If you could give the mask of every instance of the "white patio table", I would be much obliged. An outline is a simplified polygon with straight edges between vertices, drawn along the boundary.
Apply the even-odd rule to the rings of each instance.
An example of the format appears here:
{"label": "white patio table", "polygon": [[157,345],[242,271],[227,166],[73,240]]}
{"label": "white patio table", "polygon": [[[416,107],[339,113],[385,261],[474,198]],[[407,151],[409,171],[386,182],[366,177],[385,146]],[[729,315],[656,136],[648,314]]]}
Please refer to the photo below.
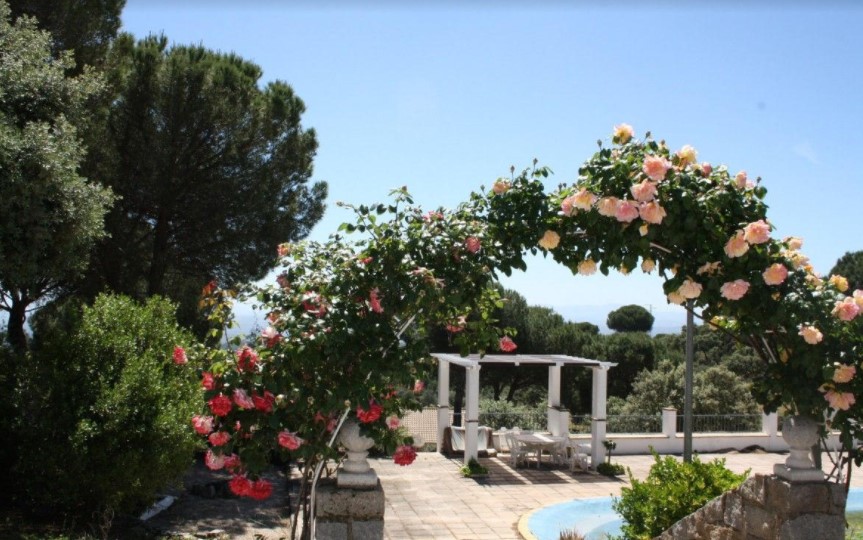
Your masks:
{"label": "white patio table", "polygon": [[539,433],[520,433],[515,435],[515,439],[530,449],[535,450],[538,455],[538,466],[542,465],[542,453],[544,450],[549,452],[549,454],[553,454],[554,449],[565,442],[568,437],[560,436],[556,436]]}

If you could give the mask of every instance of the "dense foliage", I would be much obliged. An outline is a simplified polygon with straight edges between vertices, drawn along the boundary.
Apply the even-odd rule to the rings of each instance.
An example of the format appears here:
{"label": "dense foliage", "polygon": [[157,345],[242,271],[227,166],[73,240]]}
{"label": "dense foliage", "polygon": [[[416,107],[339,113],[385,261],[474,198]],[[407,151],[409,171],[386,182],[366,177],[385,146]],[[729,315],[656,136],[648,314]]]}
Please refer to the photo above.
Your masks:
{"label": "dense foliage", "polygon": [[197,381],[172,358],[175,346],[191,344],[189,334],[177,327],[173,305],[155,297],[142,306],[123,296],[100,296],[92,307],[80,307],[72,301],[53,316],[38,319],[31,361],[21,367],[21,388],[15,398],[19,410],[16,443],[20,445],[19,462],[12,468],[30,508],[46,508],[86,523],[109,521],[115,513],[133,511],[153,502],[154,496],[175,480],[189,467],[196,442],[187,422],[201,401]]}
{"label": "dense foliage", "polygon": [[723,458],[704,463],[696,455],[690,463],[683,463],[671,456],[661,457],[654,452],[655,462],[645,480],[638,480],[629,473],[630,487],[621,488],[621,497],[614,500],[613,508],[624,520],[622,531],[624,540],[647,540],[656,537],[682,518],[694,512],[710,500],[739,485],[749,473],[738,475],[725,468]]}
{"label": "dense foliage", "polygon": [[651,332],[654,321],[654,316],[646,309],[640,305],[632,304],[622,307],[609,313],[606,325],[612,330],[619,332]]}
{"label": "dense foliage", "polygon": [[856,251],[854,252],[846,252],[843,256],[839,258],[830,272],[831,275],[840,275],[844,277],[848,280],[848,290],[854,290],[863,289],[863,251]]}
{"label": "dense foliage", "polygon": [[100,80],[89,73],[75,77],[66,76],[66,70],[73,65],[70,54],[51,55],[51,36],[35,27],[34,19],[22,18],[12,25],[8,4],[0,0],[0,309],[9,312],[8,341],[21,353],[28,347],[24,327],[26,310],[33,304],[51,297],[60,286],[79,275],[86,267],[90,246],[103,235],[103,217],[110,200],[109,192],[88,181],[78,171],[84,153],[75,125],[88,121],[87,101],[102,88]]}
{"label": "dense foliage", "polygon": [[83,290],[91,295],[106,289],[139,298],[155,294],[166,295],[180,304],[180,322],[192,322],[201,285],[214,278],[223,283],[241,283],[262,278],[273,267],[276,245],[304,238],[323,214],[326,183],[310,183],[317,144],[315,130],[302,127],[305,105],[288,84],[276,80],[261,86],[261,67],[232,54],[218,53],[199,46],[168,46],[168,38],[151,36],[136,42],[125,34],[115,41],[109,55],[111,102],[104,121],[90,134],[91,147],[85,169],[90,177],[110,187],[120,198],[106,218],[107,237],[97,246]]}

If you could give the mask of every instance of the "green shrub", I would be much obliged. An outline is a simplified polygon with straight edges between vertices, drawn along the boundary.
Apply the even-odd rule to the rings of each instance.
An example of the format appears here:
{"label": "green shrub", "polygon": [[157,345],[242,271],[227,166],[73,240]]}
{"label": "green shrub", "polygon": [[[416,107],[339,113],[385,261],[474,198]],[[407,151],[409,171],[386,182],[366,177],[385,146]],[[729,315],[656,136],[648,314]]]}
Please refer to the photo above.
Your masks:
{"label": "green shrub", "polygon": [[468,463],[460,468],[460,473],[465,477],[469,477],[487,475],[488,473],[488,469],[480,464],[475,458],[471,458]]}
{"label": "green shrub", "polygon": [[596,468],[597,472],[606,476],[619,476],[624,474],[625,470],[624,466],[618,463],[603,462],[598,464]]}
{"label": "green shrub", "polygon": [[91,308],[68,305],[40,321],[35,330],[32,360],[22,369],[18,399],[22,414],[17,430],[21,446],[16,471],[24,492],[24,502],[33,508],[58,512],[87,524],[103,526],[116,513],[130,512],[150,503],[156,494],[188,469],[196,443],[189,422],[201,403],[198,386],[189,366],[174,365],[171,354],[175,345],[188,345],[191,337],[177,326],[172,303],[154,297],[143,306],[121,296],[99,296]]}
{"label": "green shrub", "polygon": [[629,474],[631,487],[622,489],[621,497],[614,500],[613,507],[624,519],[622,530],[625,540],[649,539],[657,536],[684,517],[692,513],[717,496],[740,485],[749,472],[739,475],[725,468],[725,459],[718,459],[705,463],[694,457],[691,463],[683,463],[670,456],[662,458],[653,451],[655,462],[645,480],[641,482]]}
{"label": "green shrub", "polygon": [[496,429],[518,427],[528,430],[540,430],[546,428],[547,420],[546,411],[548,407],[544,404],[534,406],[520,405],[504,400],[482,399],[479,405],[480,412],[479,417],[479,423]]}

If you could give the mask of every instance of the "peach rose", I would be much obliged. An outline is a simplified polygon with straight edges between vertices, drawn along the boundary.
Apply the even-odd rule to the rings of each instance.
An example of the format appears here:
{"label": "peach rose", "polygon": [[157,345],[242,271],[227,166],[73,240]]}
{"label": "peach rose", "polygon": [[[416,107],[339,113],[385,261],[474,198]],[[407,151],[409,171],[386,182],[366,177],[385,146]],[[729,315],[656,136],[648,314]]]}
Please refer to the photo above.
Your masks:
{"label": "peach rose", "polygon": [[724,248],[726,255],[730,258],[740,257],[748,251],[749,245],[744,238],[744,234],[742,231],[738,231],[739,232],[727,242]]}
{"label": "peach rose", "polygon": [[709,177],[713,170],[713,168],[711,164],[707,162],[703,162],[701,165],[701,169],[705,177]]}
{"label": "peach rose", "polygon": [[574,201],[574,196],[568,196],[561,201],[561,212],[566,216],[572,216],[575,210]]}
{"label": "peach rose", "polygon": [[798,335],[802,336],[805,342],[811,345],[817,344],[821,342],[823,338],[823,334],[816,327],[809,325],[805,325],[800,328]]}
{"label": "peach rose", "polygon": [[853,393],[847,392],[838,392],[832,389],[827,391],[824,397],[828,402],[831,408],[838,410],[848,410],[851,406],[855,404],[855,397]]}
{"label": "peach rose", "polygon": [[641,236],[645,236],[648,234],[649,230],[649,225],[645,223],[646,224],[642,224],[639,228],[639,232]]}
{"label": "peach rose", "polygon": [[856,367],[843,364],[838,364],[834,371],[833,375],[832,380],[837,383],[846,383],[851,381],[854,377],[856,373]]}
{"label": "peach rose", "polygon": [[738,279],[731,282],[727,282],[720,287],[720,292],[723,297],[729,300],[738,300],[746,294],[750,286],[750,285],[746,280]]}
{"label": "peach rose", "polygon": [[764,281],[768,285],[780,285],[785,281],[788,275],[788,269],[783,263],[774,263],[763,272],[762,274]]}
{"label": "peach rose", "polygon": [[584,210],[590,210],[597,199],[597,196],[590,192],[585,189],[583,189],[574,195],[573,204],[575,207]]}
{"label": "peach rose", "polygon": [[655,268],[655,262],[651,259],[644,259],[641,265],[641,268],[643,272],[647,273],[651,273]]}
{"label": "peach rose", "polygon": [[700,275],[704,274],[711,275],[715,273],[720,269],[721,265],[719,261],[712,262],[706,263],[697,269],[696,274]]}
{"label": "peach rose", "polygon": [[630,125],[623,123],[614,127],[614,131],[612,141],[617,144],[625,144],[631,140],[634,135],[634,129]]}
{"label": "peach rose", "polygon": [[863,290],[859,289],[855,290],[853,294],[853,298],[856,304],[862,309],[863,309]]}
{"label": "peach rose", "polygon": [[704,287],[699,283],[689,279],[685,279],[683,283],[679,288],[677,292],[682,296],[687,299],[694,299],[700,296]]}
{"label": "peach rose", "polygon": [[744,239],[750,244],[761,244],[767,242],[770,238],[770,225],[763,220],[761,220],[748,224],[744,229]]}
{"label": "peach rose", "polygon": [[735,184],[738,189],[743,189],[747,187],[747,175],[746,171],[741,171],[736,174],[735,179]]}
{"label": "peach rose", "polygon": [[802,238],[796,237],[786,237],[783,241],[790,250],[798,250],[802,248],[803,242]]}
{"label": "peach rose", "polygon": [[666,159],[659,156],[652,155],[645,158],[643,165],[642,170],[649,178],[656,181],[660,181],[664,179],[668,171],[673,165]]}
{"label": "peach rose", "polygon": [[465,246],[468,252],[472,253],[476,253],[480,250],[481,246],[481,241],[477,237],[471,236],[465,239]]}
{"label": "peach rose", "polygon": [[652,224],[660,224],[666,215],[666,212],[660,204],[654,201],[642,204],[639,209],[639,216],[645,221]]}
{"label": "peach rose", "polygon": [[631,270],[625,265],[621,264],[619,268],[619,272],[625,276],[630,274]]}
{"label": "peach rose", "polygon": [[596,262],[591,259],[586,259],[578,264],[577,268],[580,275],[591,275],[595,273],[597,268]]}
{"label": "peach rose", "polygon": [[279,257],[283,257],[287,256],[290,252],[291,245],[288,243],[282,243],[277,246],[277,253]]}
{"label": "peach rose", "polygon": [[649,180],[645,180],[630,187],[630,191],[636,201],[641,202],[647,202],[653,200],[657,194],[656,184]]}
{"label": "peach rose", "polygon": [[802,267],[807,265],[809,261],[808,257],[796,251],[786,251],[782,253],[791,263],[794,269],[798,269]]}
{"label": "peach rose", "polygon": [[849,297],[836,302],[832,314],[836,316],[841,320],[846,321],[852,321],[859,313],[861,308],[857,304],[854,298]]}
{"label": "peach rose", "polygon": [[670,303],[678,305],[682,305],[686,300],[678,291],[673,291],[667,295],[667,298]]}
{"label": "peach rose", "polygon": [[597,207],[599,214],[608,217],[615,217],[617,208],[619,201],[616,197],[603,197],[598,202]]}
{"label": "peach rose", "polygon": [[684,167],[688,164],[694,164],[697,159],[697,152],[692,146],[688,145],[684,145],[677,153],[679,160],[680,168]]}
{"label": "peach rose", "polygon": [[618,221],[629,223],[639,216],[638,204],[634,201],[624,200],[619,200],[615,212],[615,216]]}
{"label": "peach rose", "polygon": [[559,234],[554,231],[546,230],[542,238],[538,242],[541,247],[547,250],[551,250],[555,248],[559,245],[560,239]]}
{"label": "peach rose", "polygon": [[814,288],[820,288],[823,284],[823,280],[817,275],[812,273],[808,273],[805,278],[807,284]]}
{"label": "peach rose", "polygon": [[511,188],[511,184],[509,181],[502,179],[498,179],[493,185],[492,189],[493,193],[497,195],[501,195],[507,192]]}
{"label": "peach rose", "polygon": [[835,288],[841,292],[846,292],[849,287],[848,281],[844,276],[834,274],[830,276],[829,281]]}

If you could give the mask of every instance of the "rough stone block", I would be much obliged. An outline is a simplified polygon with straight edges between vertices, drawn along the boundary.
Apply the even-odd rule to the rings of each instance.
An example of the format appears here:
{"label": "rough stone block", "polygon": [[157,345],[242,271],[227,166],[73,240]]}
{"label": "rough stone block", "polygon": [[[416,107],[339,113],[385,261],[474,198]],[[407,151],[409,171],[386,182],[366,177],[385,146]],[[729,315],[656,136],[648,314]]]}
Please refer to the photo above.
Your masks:
{"label": "rough stone block", "polygon": [[327,521],[332,521],[336,518],[344,518],[349,517],[355,520],[366,521],[383,520],[385,508],[385,500],[384,493],[379,484],[376,490],[340,489],[333,485],[319,485],[317,491],[316,513],[318,518]]}
{"label": "rough stone block", "polygon": [[768,497],[768,504],[774,511],[788,518],[793,518],[802,513],[827,513],[829,505],[828,483],[824,482],[802,483],[792,483],[783,479],[771,477],[767,485]]}
{"label": "rough stone block", "polygon": [[316,540],[344,540],[348,538],[348,525],[344,522],[326,522],[318,521],[316,524]]}
{"label": "rough stone block", "polygon": [[718,525],[709,525],[707,529],[705,538],[709,540],[740,540],[741,537],[739,533],[733,529],[729,527]]}
{"label": "rough stone block", "polygon": [[373,520],[371,521],[355,521],[351,523],[352,537],[353,540],[382,540],[384,536],[384,520]]}
{"label": "rough stone block", "polygon": [[700,511],[702,520],[706,523],[713,524],[719,524],[723,523],[725,511],[725,500],[727,495],[724,494],[706,503],[702,510]]}
{"label": "rough stone block", "polygon": [[766,477],[763,475],[756,475],[746,480],[740,487],[739,490],[740,495],[746,500],[763,507],[766,503],[767,492],[766,485]]}
{"label": "rough stone block", "polygon": [[670,533],[672,539],[698,538],[697,527],[698,517],[697,513],[684,518],[673,525],[667,532]]}
{"label": "rough stone block", "polygon": [[739,531],[743,530],[744,524],[743,499],[735,492],[730,492],[726,494],[724,518],[725,524]]}
{"label": "rough stone block", "polygon": [[844,516],[831,515],[825,514],[806,514],[790,520],[784,523],[779,532],[778,540],[844,540],[845,524]]}
{"label": "rough stone block", "polygon": [[762,540],[773,539],[779,523],[777,515],[758,506],[750,504],[744,504],[744,516],[745,530],[750,537]]}
{"label": "rough stone block", "polygon": [[846,486],[839,484],[831,483],[827,485],[830,493],[830,506],[827,512],[832,515],[840,515],[844,516],[846,509],[848,492]]}

